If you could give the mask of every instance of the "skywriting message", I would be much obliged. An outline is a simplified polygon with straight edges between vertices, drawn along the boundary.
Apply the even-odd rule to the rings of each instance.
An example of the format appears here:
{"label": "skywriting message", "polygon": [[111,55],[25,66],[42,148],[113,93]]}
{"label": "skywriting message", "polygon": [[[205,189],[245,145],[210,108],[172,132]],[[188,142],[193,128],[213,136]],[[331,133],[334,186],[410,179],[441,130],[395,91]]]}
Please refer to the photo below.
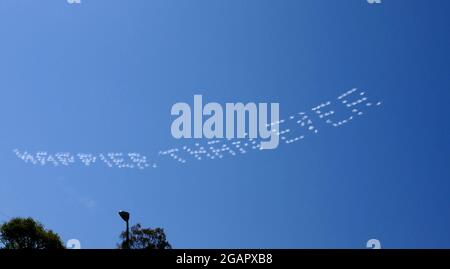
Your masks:
{"label": "skywriting message", "polygon": [[[307,137],[319,134],[318,123],[331,128],[340,128],[361,118],[372,110],[381,106],[381,101],[370,98],[366,91],[354,88],[343,93],[334,99],[317,104],[310,109],[293,113],[284,118],[279,118],[279,103],[272,103],[268,113],[268,103],[257,104],[253,103],[243,104],[225,104],[225,114],[223,108],[219,103],[209,103],[202,106],[202,96],[194,95],[194,112],[187,103],[176,103],[171,110],[171,114],[176,117],[172,123],[171,128],[172,135],[177,142],[186,142],[179,146],[166,148],[150,156],[139,152],[106,152],[102,153],[82,152],[56,152],[40,151],[32,152],[21,149],[13,149],[13,154],[20,160],[27,164],[39,166],[66,167],[76,166],[87,167],[101,166],[106,168],[135,169],[141,170],[159,168],[158,163],[164,159],[168,159],[181,164],[185,164],[191,161],[219,160],[227,157],[231,158],[253,152],[261,152],[265,149],[279,149],[277,145],[287,145],[291,146],[304,141]],[[203,123],[203,115],[211,116]],[[192,115],[194,120],[194,129],[191,124]]]}

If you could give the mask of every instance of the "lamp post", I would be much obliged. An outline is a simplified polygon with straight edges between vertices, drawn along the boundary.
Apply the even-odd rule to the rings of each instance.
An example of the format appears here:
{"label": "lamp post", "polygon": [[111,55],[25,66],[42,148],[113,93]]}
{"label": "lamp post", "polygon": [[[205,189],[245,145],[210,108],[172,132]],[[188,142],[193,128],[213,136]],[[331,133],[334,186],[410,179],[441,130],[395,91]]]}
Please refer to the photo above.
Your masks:
{"label": "lamp post", "polygon": [[130,245],[129,230],[129,223],[130,213],[125,211],[120,210],[119,213],[120,217],[126,222],[126,244],[125,248],[128,249],[129,249]]}

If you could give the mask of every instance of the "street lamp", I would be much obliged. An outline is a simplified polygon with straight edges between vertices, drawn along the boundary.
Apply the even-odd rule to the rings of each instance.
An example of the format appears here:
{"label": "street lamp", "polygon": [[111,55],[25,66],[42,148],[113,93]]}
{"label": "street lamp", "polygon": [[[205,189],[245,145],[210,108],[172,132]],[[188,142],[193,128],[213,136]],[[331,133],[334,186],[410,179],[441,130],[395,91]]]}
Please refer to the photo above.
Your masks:
{"label": "street lamp", "polygon": [[129,223],[130,213],[125,211],[120,210],[119,213],[120,217],[126,222],[126,249],[129,249],[130,245],[129,230]]}

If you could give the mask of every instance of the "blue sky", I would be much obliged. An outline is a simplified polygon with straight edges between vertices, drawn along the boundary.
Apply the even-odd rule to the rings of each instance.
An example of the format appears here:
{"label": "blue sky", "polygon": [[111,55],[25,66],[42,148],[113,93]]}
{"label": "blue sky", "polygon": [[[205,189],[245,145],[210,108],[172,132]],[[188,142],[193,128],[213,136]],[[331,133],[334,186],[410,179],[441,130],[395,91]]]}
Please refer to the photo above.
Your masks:
{"label": "blue sky", "polygon": [[[78,238],[84,248],[114,248],[124,225],[116,213],[121,209],[130,210],[132,223],[165,228],[170,242],[177,248],[364,248],[368,239],[378,238],[384,248],[450,248],[450,225],[449,208],[450,186],[448,105],[450,80],[450,39],[448,33],[450,2],[443,0],[398,0],[369,5],[366,0],[246,0],[195,0],[191,1],[159,0],[153,1],[83,0],[81,4],[69,4],[63,0],[1,0],[0,9],[0,220],[4,221],[13,216],[32,216],[60,234],[64,240]],[[204,160],[180,164],[158,155],[158,151],[196,141],[175,141],[170,132],[170,107],[177,102],[193,103],[193,94],[202,94],[205,102],[279,102],[281,118],[330,100],[353,88],[357,88],[383,103],[347,125],[336,128],[318,124],[319,133],[292,145],[281,145],[277,150],[256,152],[217,160]],[[33,165],[16,158],[13,149],[35,153],[39,151],[76,153],[137,152],[147,155],[150,162],[158,162],[158,167],[141,170],[110,168],[103,165],[58,167]]]}

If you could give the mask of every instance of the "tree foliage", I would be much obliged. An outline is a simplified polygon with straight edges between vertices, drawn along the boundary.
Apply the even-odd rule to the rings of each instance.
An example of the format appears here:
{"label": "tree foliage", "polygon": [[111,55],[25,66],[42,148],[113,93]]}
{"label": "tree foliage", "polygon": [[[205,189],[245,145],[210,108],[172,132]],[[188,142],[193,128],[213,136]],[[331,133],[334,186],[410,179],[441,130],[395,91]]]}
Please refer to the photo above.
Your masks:
{"label": "tree foliage", "polygon": [[[168,241],[167,241],[165,233],[162,228],[149,229],[151,228],[142,228],[140,224],[135,224],[137,225],[132,226],[130,230],[130,238],[129,249],[170,249],[172,248]],[[121,233],[120,237],[122,241],[118,247],[123,249],[127,248],[126,241],[126,231]]]}
{"label": "tree foliage", "polygon": [[59,236],[51,230],[46,230],[43,225],[31,218],[14,218],[0,226],[0,244],[5,249],[63,249],[64,246]]}

